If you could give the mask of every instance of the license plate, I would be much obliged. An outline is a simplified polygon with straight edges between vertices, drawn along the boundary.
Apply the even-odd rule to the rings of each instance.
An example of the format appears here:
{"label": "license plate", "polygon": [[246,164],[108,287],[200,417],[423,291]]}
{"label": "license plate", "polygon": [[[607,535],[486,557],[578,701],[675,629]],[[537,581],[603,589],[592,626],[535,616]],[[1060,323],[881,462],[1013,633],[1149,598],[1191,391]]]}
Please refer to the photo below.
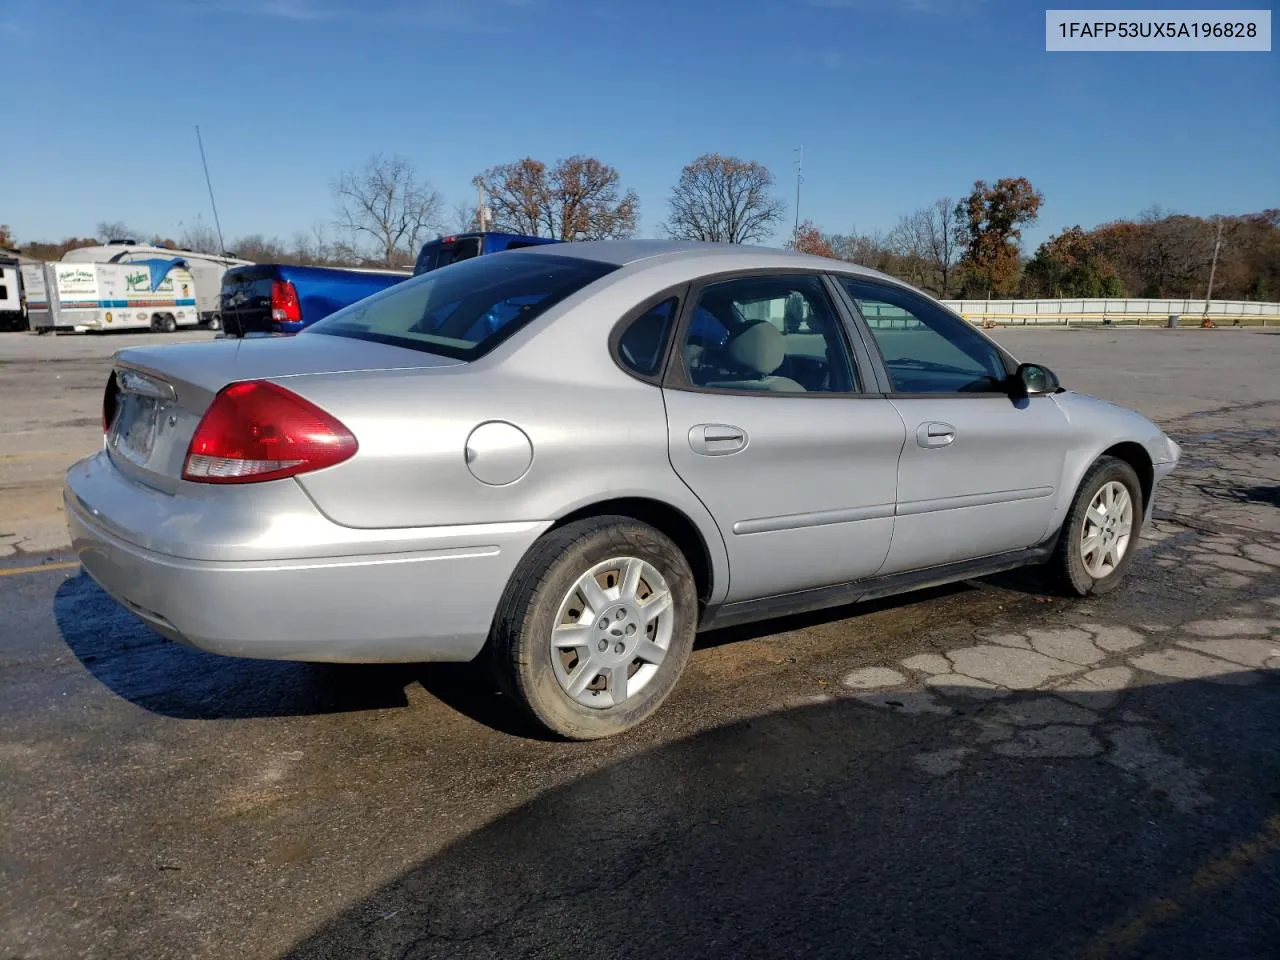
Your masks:
{"label": "license plate", "polygon": [[144,465],[151,456],[156,437],[158,404],[155,398],[135,394],[121,393],[118,400],[119,406],[112,432],[112,447],[124,458],[137,465]]}

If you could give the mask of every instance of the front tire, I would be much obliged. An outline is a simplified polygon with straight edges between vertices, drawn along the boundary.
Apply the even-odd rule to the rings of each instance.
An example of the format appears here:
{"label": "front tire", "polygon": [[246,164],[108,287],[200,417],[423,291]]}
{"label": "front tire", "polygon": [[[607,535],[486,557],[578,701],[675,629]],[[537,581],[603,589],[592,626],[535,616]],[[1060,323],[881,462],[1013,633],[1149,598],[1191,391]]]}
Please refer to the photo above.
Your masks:
{"label": "front tire", "polygon": [[538,723],[555,734],[575,741],[614,736],[639,724],[655,712],[676,684],[692,648],[698,612],[693,574],[681,550],[657,529],[623,516],[588,518],[552,531],[535,544],[516,571],[498,608],[489,641],[490,662],[499,685]]}
{"label": "front tire", "polygon": [[1065,589],[1079,596],[1103,594],[1115,588],[1124,579],[1135,555],[1144,513],[1144,505],[1141,485],[1135,471],[1127,462],[1111,456],[1102,456],[1092,465],[1083,478],[1064,522],[1054,554],[1048,565],[1049,573]]}

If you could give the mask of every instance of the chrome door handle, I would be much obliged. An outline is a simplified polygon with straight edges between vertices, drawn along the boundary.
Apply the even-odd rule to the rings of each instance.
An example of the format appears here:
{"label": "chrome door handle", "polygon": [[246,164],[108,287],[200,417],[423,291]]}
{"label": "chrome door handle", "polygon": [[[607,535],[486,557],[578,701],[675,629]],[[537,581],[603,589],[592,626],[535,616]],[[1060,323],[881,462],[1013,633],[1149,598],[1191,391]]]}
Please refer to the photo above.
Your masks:
{"label": "chrome door handle", "polygon": [[927,422],[921,424],[917,431],[917,442],[921,447],[930,448],[944,447],[952,443],[956,436],[956,430],[954,426],[940,422]]}
{"label": "chrome door handle", "polygon": [[689,443],[694,452],[702,455],[713,456],[735,453],[745,448],[747,441],[746,432],[740,427],[724,424],[698,424],[691,429],[689,435]]}

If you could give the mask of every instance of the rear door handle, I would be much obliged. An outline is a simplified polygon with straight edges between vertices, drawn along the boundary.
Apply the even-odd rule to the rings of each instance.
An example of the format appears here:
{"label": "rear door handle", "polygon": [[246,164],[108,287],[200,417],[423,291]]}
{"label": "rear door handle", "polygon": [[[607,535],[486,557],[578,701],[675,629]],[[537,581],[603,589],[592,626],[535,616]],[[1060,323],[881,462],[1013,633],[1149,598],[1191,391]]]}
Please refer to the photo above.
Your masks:
{"label": "rear door handle", "polygon": [[934,448],[947,446],[953,442],[956,436],[956,430],[954,426],[941,422],[925,422],[920,425],[917,431],[917,441],[920,446],[926,448]]}
{"label": "rear door handle", "polygon": [[747,434],[741,427],[725,424],[699,424],[690,429],[689,442],[694,452],[706,456],[714,456],[730,454],[744,449],[747,443]]}

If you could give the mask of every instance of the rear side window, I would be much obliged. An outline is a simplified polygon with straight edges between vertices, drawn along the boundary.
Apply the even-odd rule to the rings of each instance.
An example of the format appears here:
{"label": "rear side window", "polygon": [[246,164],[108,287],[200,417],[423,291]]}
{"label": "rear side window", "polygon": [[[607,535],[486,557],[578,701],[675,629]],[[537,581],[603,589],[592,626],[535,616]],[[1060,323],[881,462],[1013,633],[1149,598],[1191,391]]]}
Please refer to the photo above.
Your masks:
{"label": "rear side window", "polygon": [[652,376],[658,372],[662,364],[678,304],[677,298],[671,297],[650,308],[628,324],[618,341],[618,356],[625,367],[641,376]]}
{"label": "rear side window", "polygon": [[616,269],[615,265],[568,257],[513,253],[499,257],[477,257],[405,281],[332,314],[303,331],[377,342],[468,360],[476,359],[554,305]]}

